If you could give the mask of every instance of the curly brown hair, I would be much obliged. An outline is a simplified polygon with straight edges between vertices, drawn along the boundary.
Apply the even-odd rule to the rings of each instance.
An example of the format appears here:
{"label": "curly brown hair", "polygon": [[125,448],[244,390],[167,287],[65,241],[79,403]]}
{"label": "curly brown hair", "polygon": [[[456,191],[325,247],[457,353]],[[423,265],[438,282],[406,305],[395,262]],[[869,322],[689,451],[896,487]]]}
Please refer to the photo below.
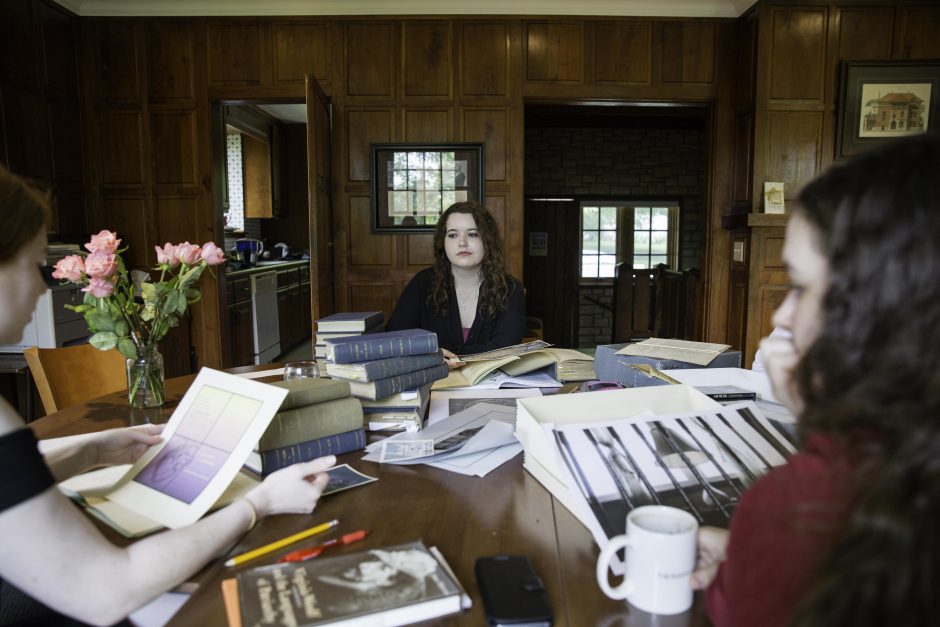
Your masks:
{"label": "curly brown hair", "polygon": [[816,575],[814,584],[793,618],[793,624],[805,627],[829,625],[934,625],[940,615],[940,576],[940,357],[940,134],[926,134],[894,142],[827,171],[801,191],[798,211],[816,228],[821,249],[829,265],[829,285],[824,299],[822,331],[796,367],[797,384],[806,408],[800,419],[801,433],[824,432],[844,442],[861,463],[854,487],[858,503],[830,556]]}
{"label": "curly brown hair", "polygon": [[484,257],[481,270],[481,282],[479,298],[481,310],[486,317],[493,317],[499,312],[507,309],[511,278],[509,274],[503,245],[498,226],[494,218],[484,206],[477,202],[467,201],[453,204],[440,217],[433,237],[434,265],[434,276],[431,290],[428,296],[428,303],[437,310],[441,317],[447,317],[450,292],[453,286],[453,277],[450,264],[444,248],[447,220],[454,213],[469,214],[473,218],[484,247]]}
{"label": "curly brown hair", "polygon": [[43,193],[28,185],[26,181],[0,166],[0,213],[3,217],[4,228],[0,230],[0,263],[5,262],[17,255],[22,247],[36,236],[49,222],[51,210],[48,194]]}

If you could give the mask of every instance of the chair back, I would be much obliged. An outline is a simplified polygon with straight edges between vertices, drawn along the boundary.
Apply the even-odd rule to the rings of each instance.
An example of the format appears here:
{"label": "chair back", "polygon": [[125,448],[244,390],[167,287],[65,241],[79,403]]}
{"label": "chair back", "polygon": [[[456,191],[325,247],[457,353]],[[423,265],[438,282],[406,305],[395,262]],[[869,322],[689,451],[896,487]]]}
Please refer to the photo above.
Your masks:
{"label": "chair back", "polygon": [[46,414],[50,414],[66,407],[127,388],[125,358],[116,350],[101,351],[88,343],[76,346],[51,349],[32,347],[24,349],[24,355],[42,401]]}

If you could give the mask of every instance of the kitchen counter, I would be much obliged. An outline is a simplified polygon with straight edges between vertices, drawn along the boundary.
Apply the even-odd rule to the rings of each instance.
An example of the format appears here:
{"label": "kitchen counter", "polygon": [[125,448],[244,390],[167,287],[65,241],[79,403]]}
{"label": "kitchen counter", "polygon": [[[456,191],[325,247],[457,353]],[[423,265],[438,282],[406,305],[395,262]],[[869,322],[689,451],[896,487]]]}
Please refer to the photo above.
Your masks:
{"label": "kitchen counter", "polygon": [[311,259],[299,259],[295,260],[262,260],[255,267],[232,270],[226,265],[226,277],[235,277],[246,276],[264,271],[278,270],[296,267],[309,266]]}

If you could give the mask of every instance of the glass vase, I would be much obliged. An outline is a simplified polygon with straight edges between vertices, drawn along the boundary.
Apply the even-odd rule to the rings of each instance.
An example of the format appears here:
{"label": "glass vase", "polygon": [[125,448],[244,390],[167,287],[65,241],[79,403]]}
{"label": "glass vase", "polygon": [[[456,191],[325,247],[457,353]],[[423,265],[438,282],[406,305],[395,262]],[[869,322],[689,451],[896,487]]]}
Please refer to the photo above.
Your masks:
{"label": "glass vase", "polygon": [[126,365],[129,403],[133,407],[138,408],[161,407],[165,401],[164,365],[162,356],[156,347],[145,347],[138,350],[138,355],[135,359],[126,358]]}

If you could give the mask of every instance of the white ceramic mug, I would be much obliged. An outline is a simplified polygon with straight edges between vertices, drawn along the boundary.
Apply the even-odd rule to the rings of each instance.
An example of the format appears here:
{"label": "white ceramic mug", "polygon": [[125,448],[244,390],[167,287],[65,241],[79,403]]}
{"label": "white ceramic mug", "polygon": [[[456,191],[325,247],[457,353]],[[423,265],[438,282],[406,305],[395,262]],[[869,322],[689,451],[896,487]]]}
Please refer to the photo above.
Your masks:
{"label": "white ceramic mug", "polygon": [[[607,596],[613,599],[625,599],[639,609],[655,614],[678,614],[687,610],[692,606],[693,592],[690,585],[690,576],[695,564],[698,522],[690,513],[673,507],[654,505],[635,508],[626,516],[626,534],[611,538],[598,557],[596,572],[598,584]],[[626,548],[624,581],[615,587],[611,587],[608,581],[608,569],[616,551]]]}

